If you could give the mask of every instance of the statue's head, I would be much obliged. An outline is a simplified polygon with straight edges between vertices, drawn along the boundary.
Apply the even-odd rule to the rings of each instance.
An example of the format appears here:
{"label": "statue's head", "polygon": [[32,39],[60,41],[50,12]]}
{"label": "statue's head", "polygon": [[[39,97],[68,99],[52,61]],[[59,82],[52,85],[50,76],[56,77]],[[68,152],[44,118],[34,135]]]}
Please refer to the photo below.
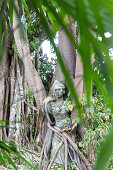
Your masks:
{"label": "statue's head", "polygon": [[52,96],[58,98],[62,97],[65,92],[65,87],[62,83],[57,80],[56,79],[52,86],[51,90],[52,94]]}

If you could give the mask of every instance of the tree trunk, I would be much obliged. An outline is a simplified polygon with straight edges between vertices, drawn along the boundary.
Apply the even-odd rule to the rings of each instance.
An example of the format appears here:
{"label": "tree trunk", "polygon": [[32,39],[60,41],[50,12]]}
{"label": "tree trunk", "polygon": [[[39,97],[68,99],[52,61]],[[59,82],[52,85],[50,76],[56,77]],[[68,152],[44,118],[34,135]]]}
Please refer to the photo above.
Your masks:
{"label": "tree trunk", "polygon": [[[75,49],[74,49],[72,44],[69,39],[65,33],[61,28],[59,31],[59,49],[63,57],[64,61],[64,62],[66,65],[69,72],[73,79],[75,77],[75,73],[76,59],[76,53]],[[63,76],[62,72],[58,63],[57,64],[54,77],[53,80],[53,81],[58,80],[63,83],[65,84],[64,76]],[[68,19],[70,22],[69,26],[68,27],[70,32],[72,32],[75,37],[76,31],[76,29],[75,24],[69,16]]]}
{"label": "tree trunk", "polygon": [[80,55],[78,54],[80,53],[77,53],[76,60],[76,66],[75,73],[74,86],[75,86],[78,97],[78,98],[82,97],[84,90],[83,75],[83,68]]}
{"label": "tree trunk", "polygon": [[13,66],[15,63],[15,67],[13,67],[11,74],[11,91],[10,95],[11,93],[10,103],[11,101],[10,106],[10,110],[9,125],[10,129],[9,130],[9,138],[10,140],[14,140],[18,143],[21,144],[21,139],[20,134],[21,130],[20,126],[21,127],[22,106],[23,100],[24,99],[23,92],[23,88],[22,81],[23,77],[22,70],[23,72],[22,67],[20,69],[19,62],[17,56],[13,57],[12,58],[11,65]]}
{"label": "tree trunk", "polygon": [[[75,76],[74,85],[76,89],[77,94],[79,99],[82,97],[85,92],[84,86],[83,75],[83,67],[80,54],[78,53],[77,52],[76,63]],[[85,125],[82,125],[78,124],[77,127],[76,131],[79,135],[81,138],[84,144],[85,149],[87,154],[88,159],[92,162],[93,162],[95,158],[93,157],[95,157],[94,154],[94,148],[91,140],[92,138],[91,136],[90,141],[88,146],[86,149],[85,142],[84,133],[85,129]],[[73,117],[77,116],[76,113],[77,115],[77,111],[75,106],[73,113],[72,114]],[[94,60],[94,55],[92,56],[91,57],[92,65]],[[80,35],[78,38],[78,43],[80,43]],[[92,93],[92,87],[91,89],[91,95]]]}
{"label": "tree trunk", "polygon": [[[13,25],[14,37],[17,48],[18,51],[23,60],[24,65],[25,69],[25,76],[29,86],[35,98],[36,103],[38,110],[40,110],[42,102],[46,96],[46,93],[44,87],[40,78],[37,72],[32,63],[30,54],[29,45],[28,41],[27,34],[24,30],[23,32],[24,36],[23,39],[20,35],[20,30],[18,26],[19,24],[16,14],[15,10],[14,9],[13,16]],[[17,7],[17,4],[16,5]]]}
{"label": "tree trunk", "polygon": [[[4,48],[3,57],[0,63],[0,120],[3,120],[4,104],[4,103],[5,97],[4,99],[5,93],[5,83],[4,85],[5,81],[5,78],[7,74],[7,64],[8,56],[9,42],[9,37],[5,32],[5,37]],[[0,140],[2,140],[2,128],[0,127]],[[1,127],[2,125],[0,124]]]}
{"label": "tree trunk", "polygon": [[[46,92],[41,80],[40,75],[39,77],[38,73],[32,63],[30,53],[28,40],[27,35],[27,34],[23,29],[23,33],[24,37],[21,37],[20,34],[20,28],[17,26],[19,25],[18,18],[17,18],[15,10],[13,12],[13,29],[14,37],[17,49],[19,53],[19,54],[22,58],[24,64],[25,72],[25,77],[32,92],[34,96],[36,104],[37,110],[37,114],[38,116],[40,111],[41,113],[41,106],[43,101],[46,96]],[[16,3],[15,3],[17,7],[18,10],[17,0]],[[37,126],[36,128],[38,128]]]}

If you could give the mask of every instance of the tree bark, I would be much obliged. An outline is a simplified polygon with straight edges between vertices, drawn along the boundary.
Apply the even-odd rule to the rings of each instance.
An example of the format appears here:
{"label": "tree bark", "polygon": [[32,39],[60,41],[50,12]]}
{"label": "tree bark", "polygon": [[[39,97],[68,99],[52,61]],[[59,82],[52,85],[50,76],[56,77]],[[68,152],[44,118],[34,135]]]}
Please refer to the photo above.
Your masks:
{"label": "tree bark", "polygon": [[[46,92],[40,77],[37,72],[35,68],[32,63],[30,53],[29,45],[28,41],[27,34],[24,29],[23,31],[22,29],[24,36],[25,37],[21,37],[19,25],[19,23],[15,10],[13,12],[13,28],[14,38],[16,45],[18,51],[20,56],[21,56],[24,64],[25,72],[25,77],[30,88],[34,96],[36,104],[37,110],[37,114],[38,116],[41,111],[41,106],[43,101],[46,96]],[[15,4],[18,10],[18,8],[17,1],[16,0]]]}
{"label": "tree bark", "polygon": [[[65,33],[61,28],[59,31],[59,49],[63,57],[64,61],[64,62],[66,65],[69,72],[73,79],[75,77],[75,73],[76,61],[76,52],[72,44],[69,39]],[[54,77],[53,80],[53,81],[58,80],[62,82],[64,84],[65,84],[65,80],[62,72],[58,63],[57,64]],[[70,23],[68,27],[70,32],[74,33],[73,34],[74,37],[76,33],[76,28],[75,24],[69,16],[68,19]]]}
{"label": "tree bark", "polygon": [[76,60],[76,66],[75,73],[74,86],[75,86],[78,97],[79,99],[83,94],[84,90],[83,75],[83,68],[80,55],[78,54],[80,53],[77,53]]}
{"label": "tree bark", "polygon": [[[6,32],[5,35],[4,49],[2,61],[0,63],[0,120],[3,120],[4,104],[5,89],[5,83],[4,85],[5,81],[5,78],[7,74],[6,75],[7,71],[7,64],[8,56],[9,42],[9,35],[6,35]],[[0,127],[0,140],[2,140],[2,128]],[[2,125],[0,124],[1,127]]]}
{"label": "tree bark", "polygon": [[[35,98],[36,103],[38,110],[40,110],[42,102],[46,96],[46,93],[44,87],[40,78],[37,72],[32,63],[30,53],[28,40],[27,35],[27,33],[23,30],[24,37],[22,38],[20,35],[20,31],[18,18],[17,18],[15,10],[14,9],[13,16],[13,27],[14,37],[17,48],[18,51],[23,60],[24,65],[25,69],[25,76],[29,86]],[[17,4],[16,5],[17,7]]]}
{"label": "tree bark", "polygon": [[12,61],[12,65],[16,64],[15,65],[15,66],[12,71],[11,78],[11,94],[10,92],[11,96],[9,97],[11,97],[10,102],[11,100],[10,106],[10,110],[9,125],[10,129],[9,127],[9,139],[12,140],[12,139],[18,143],[19,144],[21,144],[21,134],[20,136],[21,130],[21,122],[22,112],[23,98],[24,100],[23,90],[22,79],[23,81],[22,67],[19,66],[19,63],[18,58],[16,55],[15,57],[11,57],[13,58]]}

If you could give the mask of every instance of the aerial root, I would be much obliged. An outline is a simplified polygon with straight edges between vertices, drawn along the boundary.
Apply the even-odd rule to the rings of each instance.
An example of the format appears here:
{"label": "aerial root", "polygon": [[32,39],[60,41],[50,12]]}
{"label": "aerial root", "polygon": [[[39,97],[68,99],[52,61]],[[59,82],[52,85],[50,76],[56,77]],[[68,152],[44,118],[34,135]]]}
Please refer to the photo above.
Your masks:
{"label": "aerial root", "polygon": [[62,135],[65,147],[65,170],[67,170],[68,164],[68,143],[65,137],[63,136]]}
{"label": "aerial root", "polygon": [[59,150],[63,144],[63,141],[61,141],[58,146],[52,158],[47,170],[51,170],[50,169],[53,164]]}
{"label": "aerial root", "polygon": [[[64,131],[58,127],[56,126],[51,126],[49,123],[47,124],[50,129],[62,140],[59,144],[49,164],[47,170],[50,170],[51,166],[52,166],[57,155],[59,150],[64,143],[65,149],[65,170],[67,170],[68,164],[68,154],[69,154],[71,159],[72,159],[71,154],[70,154],[68,145],[70,144],[73,148],[80,158],[85,164],[87,168],[87,170],[92,170],[91,166],[89,162],[84,155],[81,155],[81,153],[78,147],[77,146],[68,134]],[[42,161],[44,152],[45,144],[45,142],[42,149],[41,158],[41,163]]]}

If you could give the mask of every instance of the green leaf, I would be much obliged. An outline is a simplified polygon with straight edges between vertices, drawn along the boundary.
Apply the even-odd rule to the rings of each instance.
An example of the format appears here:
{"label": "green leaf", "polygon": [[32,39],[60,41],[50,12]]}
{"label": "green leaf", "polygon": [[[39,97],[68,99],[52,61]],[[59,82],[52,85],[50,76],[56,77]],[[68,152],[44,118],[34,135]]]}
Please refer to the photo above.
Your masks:
{"label": "green leaf", "polygon": [[[20,8],[21,4],[21,0],[17,0],[18,1],[18,5]],[[15,0],[13,0],[13,1],[14,1]]]}
{"label": "green leaf", "polygon": [[[7,164],[6,164],[4,159],[0,153],[0,161],[5,168],[7,168]],[[1,151],[0,150],[0,152],[1,152]]]}
{"label": "green leaf", "polygon": [[34,166],[29,163],[16,149],[14,149],[10,146],[9,145],[9,144],[2,141],[0,141],[0,148],[2,146],[3,147],[5,151],[9,152],[15,155],[26,163],[31,167],[34,169]]}
{"label": "green leaf", "polygon": [[9,148],[8,150],[7,146],[3,145],[6,144],[2,141],[0,141],[0,148],[5,151],[9,153],[10,153]]}
{"label": "green leaf", "polygon": [[6,121],[0,120],[0,124],[4,124],[5,122]]}
{"label": "green leaf", "polygon": [[13,25],[13,0],[9,0],[9,15],[11,26]]}
{"label": "green leaf", "polygon": [[106,4],[106,0],[102,0],[102,1],[97,0],[97,3],[101,6],[102,6],[108,10],[112,15],[113,17],[113,1],[109,0],[107,0],[107,2]]}
{"label": "green leaf", "polygon": [[56,22],[53,24],[53,26],[52,31],[51,31],[53,35],[58,31],[59,31],[60,27],[60,24]]}
{"label": "green leaf", "polygon": [[15,164],[11,158],[10,156],[9,158],[9,155],[3,151],[0,151],[2,154],[9,162],[15,169],[15,170],[19,170],[18,169]]}
{"label": "green leaf", "polygon": [[31,18],[27,5],[25,0],[22,0],[23,5],[25,10],[26,11],[29,18],[30,20]]}
{"label": "green leaf", "polygon": [[[53,14],[57,21],[59,23],[66,33],[73,45],[73,46],[77,48],[77,43],[76,43],[74,38],[72,34],[69,30],[67,24],[65,24],[64,19],[64,14],[63,16],[62,12],[57,13],[57,12],[51,3],[49,4],[45,2],[45,6],[49,9],[47,10],[50,10],[52,14]],[[46,17],[45,20],[47,21]],[[50,37],[49,34],[48,37]],[[45,18],[45,15],[44,16]],[[47,23],[48,25],[48,22]]]}
{"label": "green leaf", "polygon": [[90,7],[90,8],[92,11],[94,15],[94,17],[96,21],[96,23],[98,27],[99,34],[103,37],[104,35],[105,30],[104,29],[103,21],[100,14],[100,10],[98,8],[97,1],[94,1],[88,0]]}
{"label": "green leaf", "polygon": [[14,150],[14,152],[11,148],[11,152],[17,156],[19,158],[26,163],[28,164],[26,165],[28,165],[34,169],[36,168],[31,164],[18,152]]}
{"label": "green leaf", "polygon": [[89,104],[91,92],[91,85],[92,75],[92,71],[91,60],[90,47],[86,38],[81,35],[80,38],[81,36],[81,41],[79,49],[80,54],[81,54],[83,66],[84,75],[83,76],[84,79],[86,92],[88,104]]}

